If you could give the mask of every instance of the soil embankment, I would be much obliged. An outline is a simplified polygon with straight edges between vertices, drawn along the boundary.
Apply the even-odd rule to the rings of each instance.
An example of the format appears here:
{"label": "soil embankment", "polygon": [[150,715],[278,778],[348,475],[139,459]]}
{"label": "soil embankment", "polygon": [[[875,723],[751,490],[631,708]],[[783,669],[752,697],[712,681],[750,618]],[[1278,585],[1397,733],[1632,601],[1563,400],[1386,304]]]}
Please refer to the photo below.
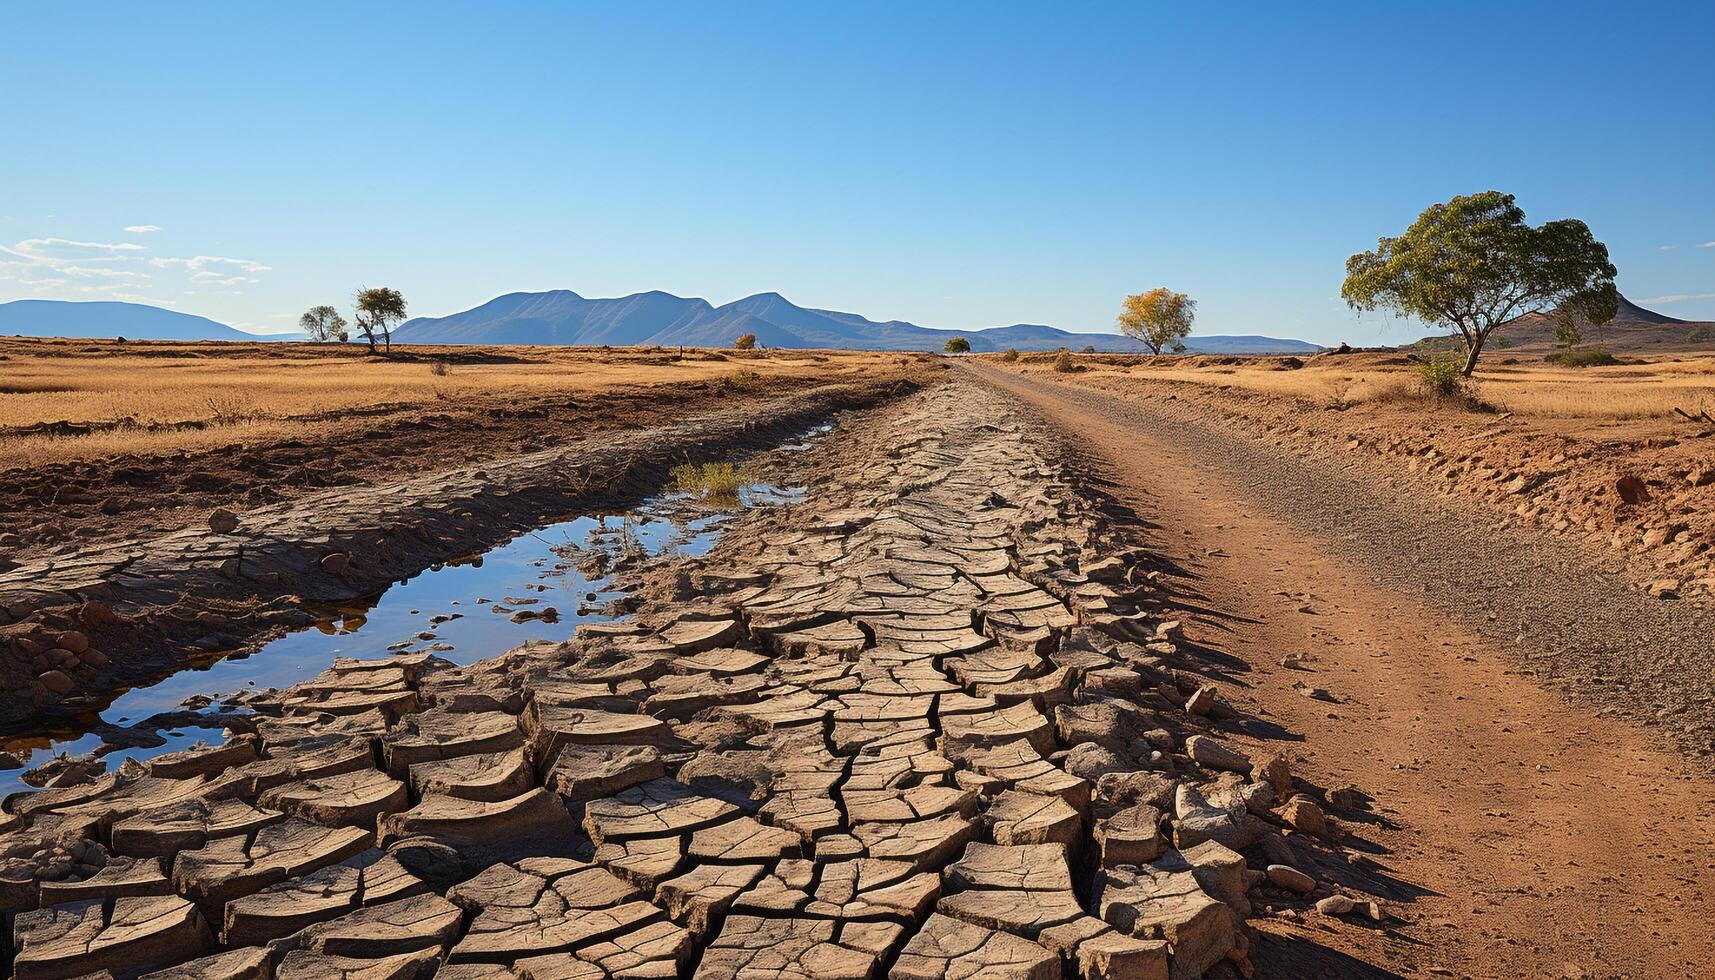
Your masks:
{"label": "soil embankment", "polygon": [[[1405,925],[1385,932],[1313,918],[1272,922],[1255,953],[1260,976],[1403,975],[1670,977],[1698,975],[1715,954],[1709,923],[1715,900],[1707,884],[1715,842],[1711,781],[1621,714],[1672,721],[1680,739],[1699,738],[1709,701],[1694,672],[1677,678],[1666,667],[1700,665],[1707,684],[1714,633],[1699,609],[1660,603],[1627,589],[1623,579],[1582,565],[1576,550],[1495,530],[1478,512],[1362,470],[1329,468],[1154,400],[1134,400],[979,366],[972,373],[1024,399],[1054,423],[1090,471],[1105,475],[1116,500],[1156,523],[1159,550],[1180,565],[1174,583],[1199,611],[1186,634],[1233,666],[1221,692],[1305,740],[1304,770],[1323,785],[1354,784],[1372,799],[1368,821],[1348,825],[1358,856],[1333,877],[1399,902]],[[1659,719],[1638,698],[1651,693],[1678,709]],[[1543,681],[1571,678],[1572,705]],[[1331,949],[1353,959],[1332,963]]]}
{"label": "soil embankment", "polygon": [[395,481],[320,491],[287,503],[224,514],[227,521],[119,542],[93,544],[23,561],[0,575],[0,723],[15,725],[38,712],[75,713],[104,694],[174,667],[190,655],[238,650],[315,619],[301,608],[302,600],[335,601],[368,595],[435,562],[470,554],[575,509],[614,505],[659,486],[668,465],[688,459],[709,459],[770,445],[840,411],[869,406],[913,389],[906,381],[822,385],[799,393],[745,400],[738,407],[712,408],[673,424],[613,433],[599,442],[586,441]]}

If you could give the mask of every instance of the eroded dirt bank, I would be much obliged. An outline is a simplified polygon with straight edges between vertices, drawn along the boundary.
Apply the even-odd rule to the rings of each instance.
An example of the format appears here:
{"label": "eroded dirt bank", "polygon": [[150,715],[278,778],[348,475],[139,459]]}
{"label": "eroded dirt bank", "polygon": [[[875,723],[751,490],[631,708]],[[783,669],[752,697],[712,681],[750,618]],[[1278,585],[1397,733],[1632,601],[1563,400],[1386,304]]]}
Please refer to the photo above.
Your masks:
{"label": "eroded dirt bank", "polygon": [[[20,978],[141,970],[209,955],[174,977],[606,977],[1234,977],[1251,969],[1255,917],[1274,907],[1390,921],[1389,908],[1322,876],[1345,852],[1326,792],[1275,757],[1240,748],[1290,734],[1247,712],[1206,681],[1230,663],[1184,643],[1155,558],[1136,544],[1133,515],[1064,465],[1063,443],[1007,397],[962,380],[880,409],[821,444],[804,504],[745,515],[711,552],[645,574],[636,621],[584,628],[566,645],[533,644],[462,669],[424,655],[345,663],[292,690],[239,697],[255,717],[225,742],[8,800],[0,887],[19,942],[12,961]],[[1356,962],[1328,949],[1322,963]]]}
{"label": "eroded dirt bank", "polygon": [[241,649],[315,619],[300,606],[304,599],[326,602],[366,596],[433,563],[477,552],[568,511],[627,501],[659,485],[667,466],[688,459],[708,459],[777,442],[840,411],[869,406],[914,389],[908,382],[878,382],[820,386],[785,396],[747,399],[735,407],[705,410],[675,424],[631,430],[606,437],[391,482],[322,491],[288,502],[229,514],[231,526],[205,526],[78,548],[23,561],[0,576],[0,723],[15,728],[39,713],[74,713],[103,694],[175,667],[189,655]]}
{"label": "eroded dirt bank", "polygon": [[[1301,767],[1322,785],[1354,784],[1374,801],[1345,827],[1355,856],[1346,867],[1319,869],[1334,880],[1397,900],[1405,922],[1381,931],[1312,916],[1270,922],[1252,954],[1260,973],[1273,976],[1458,975],[1481,977],[1679,977],[1700,975],[1715,958],[1715,896],[1707,885],[1715,852],[1714,785],[1644,728],[1617,718],[1616,704],[1653,722],[1627,691],[1651,692],[1677,716],[1693,715],[1678,737],[1708,732],[1695,719],[1709,705],[1696,681],[1679,687],[1663,665],[1699,665],[1708,680],[1711,635],[1698,610],[1646,600],[1557,550],[1508,541],[1447,501],[1422,499],[1365,471],[1326,468],[1164,406],[979,367],[982,379],[1021,397],[1055,423],[1090,472],[1106,475],[1115,499],[1158,525],[1151,545],[1179,566],[1169,580],[1196,612],[1186,635],[1215,658],[1231,657],[1222,695],[1305,738]],[[1605,682],[1550,691],[1542,681],[1568,672]],[[1332,964],[1329,949],[1353,958]]]}

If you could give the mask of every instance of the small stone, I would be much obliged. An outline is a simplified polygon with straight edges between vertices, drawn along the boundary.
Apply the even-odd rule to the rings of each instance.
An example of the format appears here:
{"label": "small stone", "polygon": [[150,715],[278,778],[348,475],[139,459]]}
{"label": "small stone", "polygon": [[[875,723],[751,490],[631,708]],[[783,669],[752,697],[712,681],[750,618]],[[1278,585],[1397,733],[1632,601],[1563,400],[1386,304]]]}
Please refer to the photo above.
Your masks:
{"label": "small stone", "polygon": [[1335,894],[1320,900],[1316,904],[1316,910],[1325,915],[1335,916],[1349,913],[1355,906],[1355,902],[1350,897],[1339,894]]}
{"label": "small stone", "polygon": [[1289,764],[1283,755],[1273,754],[1257,762],[1251,770],[1252,782],[1269,784],[1277,798],[1286,798],[1291,795],[1292,779]]}
{"label": "small stone", "polygon": [[320,567],[328,573],[338,575],[344,574],[348,570],[350,561],[348,554],[338,552],[334,552],[323,557],[319,563]]}
{"label": "small stone", "polygon": [[1307,797],[1300,795],[1292,797],[1281,809],[1280,815],[1285,822],[1299,832],[1311,834],[1321,834],[1327,829],[1325,816],[1319,805]]}
{"label": "small stone", "polygon": [[1363,794],[1356,786],[1348,784],[1330,790],[1327,794],[1327,799],[1330,806],[1336,810],[1348,813],[1355,812],[1362,806]]}
{"label": "small stone", "polygon": [[1620,478],[1616,481],[1615,490],[1624,502],[1630,504],[1637,504],[1650,500],[1650,495],[1643,481],[1637,477],[1628,475]]}
{"label": "small stone", "polygon": [[1648,592],[1652,597],[1662,599],[1675,599],[1679,597],[1680,581],[1675,579],[1663,579],[1651,582],[1648,586]]}
{"label": "small stone", "polygon": [[1197,689],[1185,704],[1185,710],[1194,715],[1207,715],[1214,709],[1216,702],[1216,688],[1212,686],[1204,686]]}
{"label": "small stone", "polygon": [[1316,885],[1315,879],[1296,868],[1281,864],[1271,864],[1265,870],[1270,882],[1278,887],[1304,894],[1313,891]]}
{"label": "small stone", "polygon": [[236,514],[226,509],[222,508],[214,511],[208,518],[208,523],[211,530],[219,534],[230,534],[237,530],[239,521]]}
{"label": "small stone", "polygon": [[1252,761],[1242,753],[1208,736],[1196,735],[1186,739],[1186,753],[1197,763],[1209,768],[1245,773],[1252,771]]}
{"label": "small stone", "polygon": [[72,690],[74,685],[72,679],[66,674],[60,670],[49,670],[39,675],[37,679],[46,689],[57,694],[67,694]]}

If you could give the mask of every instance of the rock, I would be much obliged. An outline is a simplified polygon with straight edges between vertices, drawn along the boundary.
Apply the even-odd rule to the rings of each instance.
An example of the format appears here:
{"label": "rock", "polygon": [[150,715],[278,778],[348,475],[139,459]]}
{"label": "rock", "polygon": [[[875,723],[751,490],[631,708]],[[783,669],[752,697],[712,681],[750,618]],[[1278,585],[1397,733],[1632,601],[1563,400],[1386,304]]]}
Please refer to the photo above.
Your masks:
{"label": "rock", "polygon": [[1210,768],[1241,773],[1250,773],[1253,767],[1250,759],[1242,753],[1208,736],[1194,735],[1186,739],[1186,752],[1197,764]]}
{"label": "rock", "polygon": [[1054,843],[1069,847],[1077,841],[1082,827],[1082,815],[1058,796],[1043,796],[1016,790],[1007,790],[996,800],[987,813],[993,838],[997,844],[1016,845]]}
{"label": "rock", "polygon": [[1186,702],[1185,709],[1188,713],[1201,716],[1210,714],[1215,709],[1217,690],[1212,686],[1202,686],[1197,689]]}
{"label": "rock", "polygon": [[319,560],[319,565],[322,570],[334,575],[344,575],[350,567],[350,558],[348,554],[340,552],[334,552],[324,556]]}
{"label": "rock", "polygon": [[1061,976],[1059,958],[1044,947],[1019,937],[957,920],[938,913],[930,916],[903,949],[890,975],[891,980],[940,980],[951,977],[1003,977],[1015,980],[1053,980]]}
{"label": "rock", "polygon": [[1664,579],[1651,582],[1647,588],[1649,595],[1659,599],[1675,599],[1679,598],[1680,581],[1675,579]]}
{"label": "rock", "polygon": [[1320,900],[1316,904],[1316,910],[1325,915],[1336,916],[1351,912],[1355,906],[1354,900],[1343,894],[1334,894]]}
{"label": "rock", "polygon": [[1270,882],[1278,887],[1306,895],[1315,889],[1317,883],[1313,877],[1291,866],[1280,864],[1271,864],[1265,870]]}
{"label": "rock", "polygon": [[1110,931],[1079,944],[1074,952],[1080,980],[1169,980],[1169,944],[1163,940],[1143,939]]}
{"label": "rock", "polygon": [[212,531],[218,534],[230,534],[236,531],[239,525],[238,517],[232,511],[222,508],[211,513],[208,519],[208,525]]}
{"label": "rock", "polygon": [[1323,834],[1327,828],[1325,816],[1319,805],[1309,797],[1298,795],[1289,799],[1280,811],[1281,819],[1295,830],[1309,834]]}
{"label": "rock", "polygon": [[57,669],[46,671],[37,676],[37,680],[45,689],[59,695],[63,695],[73,691],[74,683],[70,677],[62,671]]}
{"label": "rock", "polygon": [[1267,784],[1271,787],[1276,798],[1287,798],[1292,792],[1292,778],[1289,764],[1283,755],[1272,754],[1255,763],[1251,771],[1251,778],[1254,782]]}
{"label": "rock", "polygon": [[1094,783],[1108,773],[1135,771],[1136,766],[1107,747],[1094,742],[1086,742],[1073,747],[1061,761],[1062,768],[1072,775]]}
{"label": "rock", "polygon": [[1327,791],[1326,797],[1329,804],[1333,809],[1346,813],[1355,813],[1363,806],[1364,794],[1355,785],[1347,784]]}
{"label": "rock", "polygon": [[1650,527],[1643,535],[1641,544],[1643,549],[1649,550],[1667,543],[1673,535],[1674,531],[1669,527]]}
{"label": "rock", "polygon": [[1097,905],[1102,918],[1120,932],[1140,938],[1165,940],[1173,952],[1173,977],[1197,977],[1228,956],[1237,944],[1235,915],[1228,906],[1205,892],[1183,860],[1172,854],[1174,865],[1187,870],[1171,870],[1148,865],[1102,869],[1098,878]]}
{"label": "rock", "polygon": [[1093,833],[1101,864],[1108,866],[1146,863],[1159,857],[1168,845],[1160,831],[1161,815],[1160,809],[1148,804],[1138,804],[1096,821]]}
{"label": "rock", "polygon": [[1614,489],[1618,496],[1627,504],[1637,504],[1648,501],[1651,497],[1644,482],[1637,477],[1628,475],[1620,478],[1616,481]]}

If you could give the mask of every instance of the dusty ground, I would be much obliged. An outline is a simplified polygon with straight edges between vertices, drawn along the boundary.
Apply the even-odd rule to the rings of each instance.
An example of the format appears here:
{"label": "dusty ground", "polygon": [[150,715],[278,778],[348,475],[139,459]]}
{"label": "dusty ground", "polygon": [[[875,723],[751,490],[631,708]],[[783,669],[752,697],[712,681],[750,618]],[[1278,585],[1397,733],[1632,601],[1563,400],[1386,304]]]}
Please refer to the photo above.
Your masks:
{"label": "dusty ground", "polygon": [[[1492,409],[1474,410],[1426,398],[1414,366],[1400,354],[1355,352],[1299,358],[1165,358],[1147,361],[1099,356],[1074,358],[1078,371],[1060,375],[1032,355],[1002,367],[1132,399],[1151,399],[1187,418],[1237,427],[1285,452],[1370,458],[1413,484],[1481,504],[1506,525],[1538,529],[1584,546],[1597,566],[1624,570],[1640,590],[1651,586],[1700,603],[1715,595],[1715,428],[1673,415],[1673,407],[1715,412],[1715,357],[1675,356],[1604,368],[1574,369],[1484,361],[1473,390]],[[1638,481],[1630,497],[1619,491],[1622,479]]]}
{"label": "dusty ground", "polygon": [[67,541],[109,540],[200,523],[216,507],[235,509],[284,501],[328,487],[362,485],[576,441],[599,433],[668,423],[698,410],[850,380],[924,380],[939,374],[934,362],[921,356],[846,352],[689,351],[682,360],[677,349],[399,347],[389,359],[369,357],[356,348],[306,344],[224,344],[41,340],[0,338],[0,566]]}
{"label": "dusty ground", "polygon": [[[1350,826],[1351,857],[1325,853],[1320,871],[1344,883],[1402,903],[1405,924],[1378,930],[1311,917],[1270,923],[1255,955],[1261,975],[1284,977],[1399,975],[1673,977],[1700,975],[1715,958],[1715,892],[1706,885],[1715,862],[1714,784],[1702,767],[1690,769],[1648,729],[1619,719],[1593,695],[1577,707],[1540,682],[1541,637],[1569,643],[1586,659],[1609,640],[1623,648],[1595,669],[1631,676],[1665,654],[1684,659],[1707,680],[1715,655],[1715,626],[1688,606],[1669,616],[1577,564],[1521,575],[1501,628],[1480,610],[1469,627],[1446,607],[1457,594],[1459,567],[1423,561],[1409,540],[1391,541],[1387,526],[1429,530],[1472,516],[1448,512],[1429,525],[1412,517],[1412,509],[1446,511],[1445,502],[1409,496],[1402,485],[1365,490],[1345,473],[1299,459],[1270,463],[1271,445],[1251,439],[1244,426],[1195,425],[1146,398],[1121,399],[1055,375],[1019,376],[979,367],[981,376],[1023,397],[1057,425],[1091,470],[1111,480],[1110,493],[1158,525],[1155,545],[1178,564],[1177,586],[1200,613],[1189,636],[1230,669],[1221,690],[1301,741],[1299,765],[1320,785],[1356,784],[1373,802]],[[1604,603],[1620,635],[1576,642],[1582,622],[1565,623],[1556,595]],[[1474,530],[1471,560],[1481,563],[1489,543]],[[1673,684],[1680,706],[1709,697]],[[1301,669],[1281,665],[1287,654],[1304,658]]]}

